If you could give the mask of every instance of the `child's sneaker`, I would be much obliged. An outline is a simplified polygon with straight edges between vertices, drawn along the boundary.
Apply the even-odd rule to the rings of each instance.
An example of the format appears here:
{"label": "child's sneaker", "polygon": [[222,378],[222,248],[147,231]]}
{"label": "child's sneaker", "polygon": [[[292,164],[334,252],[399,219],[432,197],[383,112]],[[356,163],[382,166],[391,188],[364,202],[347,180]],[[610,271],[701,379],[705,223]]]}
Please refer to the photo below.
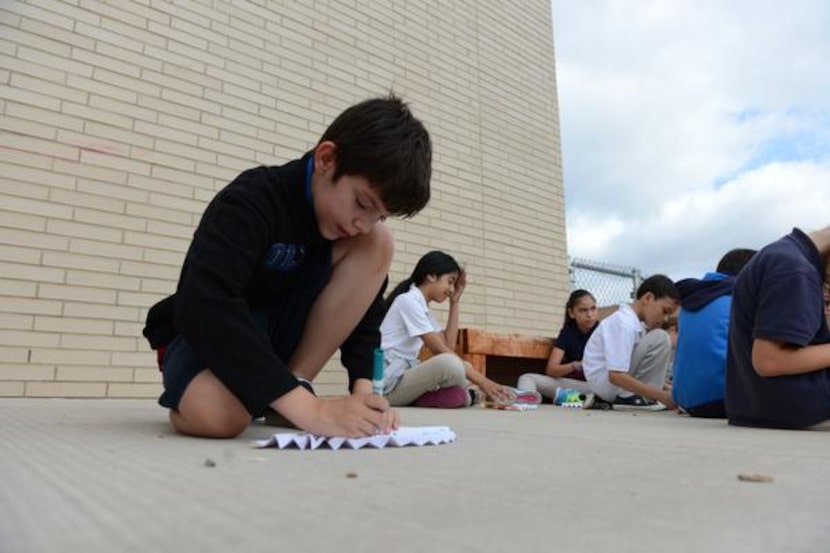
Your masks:
{"label": "child's sneaker", "polygon": [[603,410],[605,411],[612,410],[614,406],[612,403],[606,401],[597,395],[593,393],[588,393],[584,402],[583,403],[583,409],[598,410]]}
{"label": "child's sneaker", "polygon": [[418,407],[437,408],[454,408],[465,407],[470,397],[466,388],[460,386],[451,386],[424,393],[416,399],[413,405]]}
{"label": "child's sneaker", "polygon": [[635,409],[656,411],[667,410],[666,406],[659,402],[648,399],[638,395],[632,395],[628,396],[618,396],[614,402],[614,406],[623,409]]}
{"label": "child's sneaker", "polygon": [[584,404],[587,398],[587,394],[582,393],[577,390],[572,388],[558,387],[555,392],[553,400],[554,405],[570,408],[584,408]]}
{"label": "child's sneaker", "polygon": [[513,388],[509,388],[513,399],[510,401],[514,404],[535,405],[541,404],[542,400],[541,394],[535,390],[524,390]]}

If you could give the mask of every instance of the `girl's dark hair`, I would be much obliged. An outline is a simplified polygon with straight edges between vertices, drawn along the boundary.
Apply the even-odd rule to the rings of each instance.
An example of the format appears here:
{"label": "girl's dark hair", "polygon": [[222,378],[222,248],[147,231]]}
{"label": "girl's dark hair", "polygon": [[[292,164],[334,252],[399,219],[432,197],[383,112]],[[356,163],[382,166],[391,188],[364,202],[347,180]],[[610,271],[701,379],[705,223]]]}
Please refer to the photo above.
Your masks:
{"label": "girl's dark hair", "polygon": [[397,296],[408,291],[412,284],[419,286],[431,275],[438,277],[448,273],[461,273],[461,268],[454,258],[444,252],[435,250],[437,251],[431,251],[421,257],[417,263],[410,276],[398,284],[387,297],[385,301],[386,309],[388,310]]}
{"label": "girl's dark hair", "polygon": [[391,93],[387,97],[370,99],[352,106],[340,114],[328,127],[319,142],[332,141],[336,146],[336,162],[333,178],[335,182],[344,175],[354,175],[365,177],[380,196],[382,202],[391,215],[411,217],[425,207],[430,197],[432,148],[429,134],[421,122],[413,115],[408,106],[402,99]]}
{"label": "girl's dark hair", "polygon": [[580,299],[587,296],[596,302],[595,297],[588,291],[584,289],[579,289],[572,291],[566,304],[564,318],[564,326],[568,326],[576,328],[577,326],[575,319],[569,316],[568,311],[573,308]]}

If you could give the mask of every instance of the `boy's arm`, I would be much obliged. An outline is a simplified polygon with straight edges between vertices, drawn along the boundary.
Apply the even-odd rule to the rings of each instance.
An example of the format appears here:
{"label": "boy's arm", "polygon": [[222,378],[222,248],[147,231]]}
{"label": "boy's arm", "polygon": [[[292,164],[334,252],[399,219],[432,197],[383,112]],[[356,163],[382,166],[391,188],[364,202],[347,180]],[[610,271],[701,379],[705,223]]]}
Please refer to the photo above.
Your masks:
{"label": "boy's arm", "polygon": [[676,408],[676,405],[672,399],[670,390],[663,390],[644,383],[631,376],[627,372],[615,370],[609,370],[609,382],[614,385],[630,392],[651,400],[661,402],[670,409]]}
{"label": "boy's arm", "polygon": [[803,374],[830,367],[830,344],[811,345],[800,347],[772,340],[757,338],[753,340],[752,353],[752,363],[757,375],[764,377]]}
{"label": "boy's arm", "polygon": [[260,183],[267,178],[259,168],[243,173],[214,199],[204,213],[187,254],[176,294],[175,317],[176,328],[204,358],[206,364],[226,387],[240,399],[250,413],[255,413],[275,398],[294,389],[298,384],[285,362],[275,354],[266,335],[258,327],[244,296],[244,290],[257,263],[268,244],[272,229],[282,212],[275,199],[267,195]]}

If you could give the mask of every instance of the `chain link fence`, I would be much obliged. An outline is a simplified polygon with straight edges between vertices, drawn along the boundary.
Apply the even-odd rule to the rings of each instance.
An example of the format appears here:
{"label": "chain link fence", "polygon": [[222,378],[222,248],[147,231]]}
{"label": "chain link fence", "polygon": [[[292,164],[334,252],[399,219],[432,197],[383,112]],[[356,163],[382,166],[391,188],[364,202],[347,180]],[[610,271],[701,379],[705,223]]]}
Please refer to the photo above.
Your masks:
{"label": "chain link fence", "polygon": [[570,286],[571,290],[580,289],[586,289],[595,297],[600,308],[616,305],[623,302],[631,301],[642,280],[642,276],[640,270],[634,267],[621,266],[579,258],[571,258],[569,268]]}

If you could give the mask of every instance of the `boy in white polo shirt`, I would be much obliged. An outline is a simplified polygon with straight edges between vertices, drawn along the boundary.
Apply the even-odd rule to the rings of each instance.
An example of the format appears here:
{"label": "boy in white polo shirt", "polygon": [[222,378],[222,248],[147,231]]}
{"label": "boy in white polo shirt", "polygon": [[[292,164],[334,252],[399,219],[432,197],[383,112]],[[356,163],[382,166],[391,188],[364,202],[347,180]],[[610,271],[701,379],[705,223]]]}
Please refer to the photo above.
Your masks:
{"label": "boy in white polo shirt", "polygon": [[602,320],[588,341],[584,351],[583,368],[588,384],[598,400],[617,405],[641,407],[659,407],[658,402],[670,409],[676,408],[665,380],[671,356],[671,343],[668,333],[659,327],[663,321],[678,308],[679,295],[671,279],[663,275],[653,275],[642,282],[637,291],[635,301],[630,304],[622,304],[616,312]]}

